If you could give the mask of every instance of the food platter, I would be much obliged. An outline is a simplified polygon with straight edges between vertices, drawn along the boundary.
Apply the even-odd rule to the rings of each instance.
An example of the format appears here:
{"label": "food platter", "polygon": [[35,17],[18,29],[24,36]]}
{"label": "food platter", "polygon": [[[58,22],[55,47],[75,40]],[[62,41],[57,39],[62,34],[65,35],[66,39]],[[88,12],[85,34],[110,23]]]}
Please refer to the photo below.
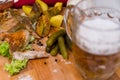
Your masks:
{"label": "food platter", "polygon": [[[32,21],[35,21],[37,26],[39,27],[39,25],[37,25],[37,24],[39,24],[39,23],[36,22],[37,20],[36,20],[36,15],[37,15],[37,13],[35,13],[35,15],[34,15],[34,12],[30,14],[33,14],[31,19],[31,15],[28,13],[29,12],[29,10],[36,10],[37,9],[36,4],[35,7],[32,7],[32,6],[25,6],[22,9],[6,9],[5,11],[1,13],[1,21],[0,21],[0,45],[5,45],[7,42],[8,46],[7,47],[9,47],[8,51],[9,51],[10,55],[6,55],[6,53],[4,54],[4,52],[1,50],[1,53],[0,54],[3,56],[0,56],[0,59],[1,59],[0,66],[1,67],[0,74],[1,75],[0,80],[54,80],[57,79],[57,80],[61,80],[62,79],[62,80],[68,79],[68,80],[71,79],[74,80],[74,79],[77,80],[77,77],[79,77],[78,71],[76,70],[74,62],[73,62],[73,56],[71,54],[69,54],[69,58],[65,57],[62,55],[61,54],[58,54],[59,55],[53,56],[50,54],[49,53],[46,53],[45,47],[47,45],[46,42],[50,36],[49,35],[52,35],[53,33],[57,32],[57,29],[59,31],[59,29],[62,30],[65,33],[65,31],[63,30],[64,28],[59,26],[61,26],[62,21],[59,21],[57,23],[60,23],[59,25],[54,23],[53,21],[55,21],[55,19],[53,17],[51,21],[53,25],[52,26],[54,27],[55,26],[57,27],[53,29],[52,27],[52,30],[49,32],[49,34],[48,34],[48,31],[45,32],[45,34],[41,34],[39,32],[37,32],[36,28],[33,28],[34,27],[34,25],[30,25],[33,24]],[[12,73],[7,71],[8,70],[8,68],[7,69],[4,67],[6,64],[14,63],[14,62],[12,62],[13,59],[24,60],[24,59],[29,59],[29,61],[27,62],[27,65],[24,68],[22,68],[22,70],[19,71],[20,71],[14,74],[14,73]],[[26,44],[29,44],[29,43],[33,45],[30,47],[31,49],[29,49],[28,48],[26,49],[26,48],[23,48],[25,45],[27,47]],[[54,14],[52,13],[52,15],[56,14],[56,10],[57,8],[54,8],[54,9],[51,8],[51,10],[50,11],[54,11]],[[60,19],[63,20],[63,17],[61,13],[64,13],[62,12],[60,13],[59,17],[57,16],[58,18],[61,17]],[[9,69],[14,72],[15,69],[13,68],[13,66]],[[43,17],[43,23],[46,24],[44,21],[47,22],[47,20],[44,20],[44,18],[46,19],[45,17]],[[27,14],[28,13],[29,15],[28,16],[30,15],[30,17],[27,18],[25,14],[25,13]],[[12,60],[6,57],[9,57],[11,55],[12,57],[13,58]],[[3,46],[1,46],[1,49],[7,48]],[[41,23],[42,22],[41,18],[42,19],[41,17],[40,18],[41,21],[40,21],[40,24],[43,24]],[[48,27],[49,24],[47,24],[47,26],[43,27],[45,28]],[[31,41],[31,38],[33,42],[28,42],[28,41]],[[30,7],[34,9],[27,9],[30,8]],[[17,64],[18,67],[20,64]],[[61,6],[59,7],[60,10]],[[25,11],[28,10],[28,12]],[[65,74],[67,74],[66,77]],[[32,38],[34,37],[35,39]],[[60,3],[60,5],[62,4]],[[56,5],[57,7],[58,5]],[[31,29],[32,27],[33,29]],[[47,28],[47,30],[49,29]],[[62,32],[60,32],[61,34]],[[39,46],[37,44],[39,44]],[[36,47],[34,48],[34,46]],[[43,53],[45,53],[44,55]],[[41,13],[44,14],[44,13]],[[59,35],[59,32],[58,35]],[[2,44],[5,43],[5,44]],[[64,47],[64,46],[61,46]],[[3,52],[3,55],[2,55]],[[48,13],[47,14],[48,15]],[[35,16],[35,18],[34,17]],[[31,36],[32,35],[32,37]]]}
{"label": "food platter", "polygon": [[[18,73],[13,75],[11,75],[5,70],[4,65],[11,62],[11,60],[5,57],[0,56],[0,76],[1,74],[0,80],[83,80],[80,74],[74,61],[74,58],[72,54],[72,51],[68,50],[67,51],[69,58],[65,59],[63,55],[62,54],[58,54],[55,56],[49,55],[51,54],[43,55],[42,53],[42,57],[38,55],[34,55],[34,57],[28,56],[23,56],[28,59],[29,59],[27,66]],[[13,51],[14,53],[14,49],[19,49],[20,46],[21,49],[21,46],[17,45],[19,46],[13,46],[13,44],[16,41],[12,41],[14,38],[13,36],[17,35],[15,34],[18,33],[20,34],[16,36],[19,37],[22,35],[23,32],[27,33],[26,31],[20,32],[15,32],[14,33],[14,29],[11,29],[9,35],[6,32],[1,38],[5,35],[5,39],[7,36],[7,39],[11,44],[13,47],[11,47],[11,52]],[[41,44],[40,48],[37,49],[37,51],[42,51],[42,50],[41,46],[43,46],[45,52],[45,50],[46,42],[50,36],[48,35],[49,36],[37,35],[40,33],[35,34],[34,31],[33,33],[29,33],[35,36],[37,38],[42,42],[43,40],[43,43]],[[23,23],[28,24],[32,24],[26,21],[29,19],[22,19],[25,17],[19,17],[16,15],[15,15],[15,19],[14,21],[12,17],[11,21],[12,19],[14,24],[16,19],[22,23],[17,23],[19,24]],[[111,79],[112,80],[119,80],[120,73],[120,69],[118,69],[116,73]],[[19,10],[22,15],[24,15],[22,10],[20,8]],[[52,35],[52,32],[53,34],[55,30],[53,30],[48,34]],[[25,27],[25,29],[27,28],[29,32],[32,32],[28,27]],[[6,30],[7,29],[3,27],[3,28],[0,27],[1,30]],[[15,38],[15,40],[17,41],[19,38]],[[62,25],[63,27],[61,27],[62,29],[64,28],[64,25]],[[12,11],[11,9],[9,10],[8,8],[8,11]],[[12,13],[15,14],[14,12],[16,12],[16,10]],[[18,43],[21,43],[22,45],[22,41]],[[21,25],[19,26],[23,26],[25,25]],[[32,51],[34,51],[33,49],[32,47]],[[22,55],[18,55],[16,56],[20,56]],[[19,58],[13,57],[17,59]],[[3,13],[6,14],[6,13],[7,12]],[[34,29],[33,29],[33,30],[37,31]],[[2,24],[2,19],[1,22]],[[9,15],[8,13],[7,15]],[[5,15],[4,17],[6,17]],[[7,21],[6,19],[5,21]],[[13,32],[11,32],[12,30]],[[34,46],[33,44],[32,46]],[[20,57],[19,59],[21,59]],[[1,31],[0,32],[2,33]],[[22,37],[20,38],[21,39]]]}

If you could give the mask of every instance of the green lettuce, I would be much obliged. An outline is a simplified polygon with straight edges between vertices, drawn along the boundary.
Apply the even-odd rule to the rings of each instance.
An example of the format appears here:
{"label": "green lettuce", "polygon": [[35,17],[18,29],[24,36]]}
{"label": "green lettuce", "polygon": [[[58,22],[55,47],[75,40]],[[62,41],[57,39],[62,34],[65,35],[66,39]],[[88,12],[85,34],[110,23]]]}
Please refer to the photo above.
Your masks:
{"label": "green lettuce", "polygon": [[10,55],[9,51],[9,47],[10,47],[8,42],[3,42],[1,43],[0,44],[0,54],[1,56],[10,58],[12,60],[10,64],[5,64],[4,69],[9,72],[10,75],[13,75],[18,73],[23,69],[26,67],[28,60],[29,59],[20,60],[12,59],[12,55]]}
{"label": "green lettuce", "polygon": [[1,43],[0,44],[0,54],[1,56],[11,58],[12,57],[9,52],[9,43],[7,42],[3,42]]}
{"label": "green lettuce", "polygon": [[28,59],[20,60],[13,59],[11,63],[12,64],[5,64],[4,69],[9,72],[10,75],[13,75],[18,73],[27,66]]}
{"label": "green lettuce", "polygon": [[34,36],[31,36],[30,39],[29,44],[25,45],[27,46],[23,48],[22,51],[26,50],[30,50],[32,47],[31,43],[35,40]]}

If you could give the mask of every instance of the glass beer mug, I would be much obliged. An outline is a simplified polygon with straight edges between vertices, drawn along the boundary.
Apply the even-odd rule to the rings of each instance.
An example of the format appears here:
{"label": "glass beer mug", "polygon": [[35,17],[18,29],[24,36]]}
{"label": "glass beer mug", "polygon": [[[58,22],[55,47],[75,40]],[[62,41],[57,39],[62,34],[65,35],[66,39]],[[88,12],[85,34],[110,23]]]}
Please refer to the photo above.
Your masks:
{"label": "glass beer mug", "polygon": [[[114,0],[110,1],[112,0],[83,0],[78,3],[79,4],[72,6],[74,7],[68,7],[68,8],[65,13],[64,20],[66,28],[67,33],[72,42],[72,48],[73,53],[78,69],[85,80],[106,80],[111,77],[114,73],[116,69],[120,64],[120,12],[118,9],[119,3]],[[118,3],[118,5],[116,4],[117,3]]]}

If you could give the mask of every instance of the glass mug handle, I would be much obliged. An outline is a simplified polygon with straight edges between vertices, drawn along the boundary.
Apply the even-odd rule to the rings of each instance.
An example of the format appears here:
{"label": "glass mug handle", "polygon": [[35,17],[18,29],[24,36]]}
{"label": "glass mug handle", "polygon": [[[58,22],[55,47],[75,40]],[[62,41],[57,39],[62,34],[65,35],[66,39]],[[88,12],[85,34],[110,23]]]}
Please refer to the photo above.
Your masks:
{"label": "glass mug handle", "polygon": [[76,24],[80,23],[84,20],[85,16],[84,10],[80,9],[79,7],[75,6],[71,5],[73,6],[68,6],[64,14],[64,21],[65,27],[67,34],[71,41],[72,39],[72,32],[76,32],[74,31],[75,29],[74,28],[78,27],[74,25],[76,25]]}
{"label": "glass mug handle", "polygon": [[72,13],[73,6],[68,6],[70,7],[67,7],[65,12],[64,15],[64,21],[65,27],[67,34],[71,41],[71,31],[72,19],[71,21],[72,17],[73,14]]}

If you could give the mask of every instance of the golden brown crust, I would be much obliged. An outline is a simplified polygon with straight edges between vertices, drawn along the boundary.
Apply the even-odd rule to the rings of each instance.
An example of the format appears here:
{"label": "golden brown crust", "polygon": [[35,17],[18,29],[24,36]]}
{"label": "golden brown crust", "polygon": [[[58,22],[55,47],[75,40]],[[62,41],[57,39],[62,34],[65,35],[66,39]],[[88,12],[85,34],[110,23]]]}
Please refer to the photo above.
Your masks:
{"label": "golden brown crust", "polygon": [[11,52],[18,51],[19,51],[25,47],[28,43],[30,38],[30,33],[26,30],[19,30],[19,31],[6,35],[6,38],[10,45],[10,48]]}
{"label": "golden brown crust", "polygon": [[0,12],[4,10],[13,6],[13,1],[5,1],[7,2],[0,3]]}

